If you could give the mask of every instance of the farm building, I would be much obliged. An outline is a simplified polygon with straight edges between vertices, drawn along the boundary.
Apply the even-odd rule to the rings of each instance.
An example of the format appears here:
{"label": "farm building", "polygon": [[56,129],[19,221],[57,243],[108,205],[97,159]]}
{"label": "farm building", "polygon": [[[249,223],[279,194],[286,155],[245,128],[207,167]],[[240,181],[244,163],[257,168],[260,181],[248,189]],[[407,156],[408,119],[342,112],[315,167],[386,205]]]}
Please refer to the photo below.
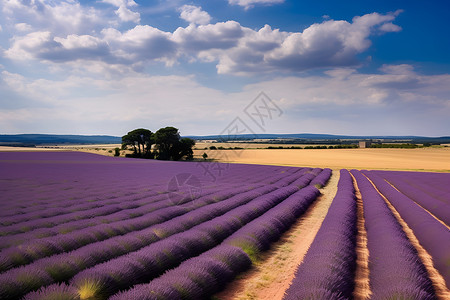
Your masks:
{"label": "farm building", "polygon": [[359,141],[359,148],[370,148],[372,143],[370,142],[372,141]]}

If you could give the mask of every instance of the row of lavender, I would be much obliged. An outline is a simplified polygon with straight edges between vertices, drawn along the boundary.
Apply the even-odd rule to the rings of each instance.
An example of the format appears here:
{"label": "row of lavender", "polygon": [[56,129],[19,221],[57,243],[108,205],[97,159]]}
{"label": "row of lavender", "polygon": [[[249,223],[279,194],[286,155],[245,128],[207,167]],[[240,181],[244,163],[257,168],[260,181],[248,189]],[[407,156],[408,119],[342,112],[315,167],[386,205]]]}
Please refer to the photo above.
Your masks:
{"label": "row of lavender", "polygon": [[399,298],[406,299],[436,299],[433,287],[426,270],[418,255],[417,251],[411,243],[402,228],[382,197],[368,179],[361,172],[353,170],[352,173],[355,177],[358,183],[363,201],[364,213],[369,255],[369,276],[372,298],[377,299]]}
{"label": "row of lavender", "polygon": [[295,277],[285,295],[285,300],[304,299],[352,299],[352,294],[354,287],[354,277],[356,261],[355,242],[356,244],[356,204],[352,178],[347,170],[341,170],[337,193],[321,226],[303,261],[296,272]]}
{"label": "row of lavender", "polygon": [[[40,214],[53,207],[57,210],[42,217],[34,216],[31,210],[23,206],[26,200],[22,199],[16,204],[3,201],[2,205],[7,211],[17,209],[22,218],[11,222],[10,229],[30,221],[37,227],[23,233],[12,233],[1,238],[22,237],[29,233],[29,241],[20,241],[17,246],[9,245],[0,254],[0,299],[18,299],[26,293],[55,283],[70,282],[77,287],[77,294],[99,290],[102,296],[106,289],[111,295],[111,284],[120,289],[149,280],[148,267],[155,263],[160,273],[190,257],[214,247],[247,223],[279,206],[289,195],[310,184],[324,185],[330,170],[281,167],[232,165],[230,174],[220,182],[203,184],[204,191],[193,200],[189,197],[171,206],[167,201],[167,196],[160,193],[161,182],[156,182],[143,189],[143,180],[151,181],[160,175],[158,166],[163,162],[150,163],[133,160],[107,161],[97,161],[91,157],[86,160],[61,155],[59,161],[53,157],[52,164],[48,165],[48,161],[33,160],[33,168],[29,168],[30,156],[7,163],[12,172],[0,172],[0,184],[5,179],[15,184],[0,187],[8,196],[14,188],[20,189],[20,183],[25,178],[36,185],[46,185],[45,194],[52,190],[56,191],[63,186],[74,195],[71,200],[59,199],[63,203],[52,203],[56,198],[51,197],[33,202],[34,198],[39,197],[39,189],[30,189],[30,194],[17,193],[29,200]],[[91,203],[121,205],[119,212],[116,207],[104,214],[88,213],[91,209],[95,210],[101,206],[84,206],[80,199],[87,201],[94,190],[79,197],[77,191],[85,179],[70,172],[109,174],[109,181],[117,177],[115,172],[133,171],[130,180],[129,193],[106,191]],[[188,165],[194,174],[200,168],[193,168],[193,164],[168,163],[163,165],[166,179],[172,174],[166,170],[186,171]],[[67,222],[62,218],[60,222],[54,216],[57,211],[67,216]],[[77,211],[87,219],[73,220],[68,216],[76,216]],[[117,267],[113,262],[123,260],[128,267]],[[147,266],[142,270],[137,265],[145,262],[145,258],[150,259]],[[171,254],[171,247],[180,250],[181,256]],[[102,278],[104,288],[90,288],[93,281],[95,286],[103,286],[97,278]],[[39,224],[45,224],[46,217],[49,228],[41,228]],[[126,277],[112,276],[112,270]],[[148,256],[148,251],[158,254],[153,257]],[[87,279],[87,286],[82,284],[84,275]],[[128,260],[134,254],[135,264]],[[0,154],[0,165],[5,161]],[[70,230],[59,230],[68,225]],[[157,275],[157,271],[150,274],[151,278]],[[90,184],[96,178],[87,178]],[[51,292],[53,285],[44,290]],[[124,184],[117,184],[119,188],[124,188]],[[126,287],[119,282],[128,282]],[[139,209],[147,210],[138,214]],[[133,279],[127,278],[126,274],[131,275]],[[82,227],[83,221],[89,225]],[[11,168],[15,163],[18,168]],[[43,230],[50,230],[45,235]],[[202,237],[200,242],[196,236]]]}
{"label": "row of lavender", "polygon": [[[169,163],[158,169],[162,162],[156,161],[148,162],[142,161],[138,162],[121,158],[112,159],[84,153],[54,153],[0,153],[0,163],[3,167],[0,171],[0,178],[5,178],[5,184],[0,185],[3,201],[0,202],[0,217],[16,216],[12,219],[8,218],[0,220],[4,223],[23,221],[30,218],[26,215],[30,213],[32,218],[43,218],[69,212],[82,210],[85,208],[79,206],[89,206],[90,200],[94,206],[97,201],[103,200],[107,201],[119,197],[137,195],[145,195],[145,192],[166,192],[168,182],[171,176],[180,172],[188,172],[201,178],[203,168],[194,168],[174,163]],[[220,181],[240,183],[239,178],[250,181],[254,178],[250,174],[255,175],[256,168],[244,168],[240,166],[234,166],[228,170],[231,176],[223,176]],[[258,169],[278,170],[287,172],[294,168],[262,167]]]}
{"label": "row of lavender", "polygon": [[[379,190],[395,208],[403,219],[411,229],[424,249],[432,256],[434,266],[439,272],[445,280],[447,286],[450,287],[450,270],[449,266],[450,256],[450,231],[448,227],[440,222],[436,217],[428,212],[404,194],[395,188],[372,171],[362,171],[376,186]],[[446,212],[448,216],[449,211],[447,208]],[[441,174],[445,176],[448,174]]]}
{"label": "row of lavender", "polygon": [[[277,240],[284,231],[288,229],[316,198],[319,192],[315,187],[310,186],[295,193],[268,211],[239,229],[217,246],[197,257],[184,261],[180,266],[167,272],[158,278],[147,283],[135,286],[131,289],[117,294],[111,298],[116,300],[123,299],[131,300],[136,299],[206,299],[218,291],[233,277],[241,271],[246,269],[250,264],[251,259],[255,258],[255,254],[267,249],[273,241]],[[224,264],[218,253],[228,253],[231,245],[241,250],[232,255],[229,264]]]}
{"label": "row of lavender", "polygon": [[[429,174],[423,174],[422,177],[429,180],[420,180],[414,172],[400,172],[378,171],[373,171],[371,173],[383,178],[393,185],[401,192],[421,206],[429,211],[435,216],[448,225],[450,225],[450,174],[437,174],[433,173]],[[434,180],[434,182],[430,182],[430,180]]]}
{"label": "row of lavender", "polygon": [[[432,256],[434,265],[447,282],[449,277],[448,262],[450,258],[450,234],[447,228],[419,206],[377,175],[378,171],[362,172],[352,170],[352,174],[355,178],[363,200],[364,218],[367,235],[369,258],[369,276],[371,299],[436,299],[436,294],[428,273],[417,252],[394,215],[372,182],[395,208],[412,229],[422,245]],[[338,192],[320,229],[305,258],[297,270],[295,278],[286,293],[284,299],[353,299],[356,261],[355,247],[356,227],[356,205],[352,179],[347,170],[341,170],[341,178],[338,185]],[[371,182],[365,177],[371,178]]]}
{"label": "row of lavender", "polygon": [[[201,253],[212,247],[241,226],[269,210],[268,217],[274,215],[271,209],[275,204],[280,218],[285,218],[280,231],[284,231],[285,227],[296,218],[289,217],[300,209],[294,210],[295,204],[298,208],[298,199],[299,195],[290,200],[290,206],[285,206],[289,201],[283,199],[290,194],[299,190],[297,183],[304,181],[301,177],[297,179],[278,183],[278,188],[273,192],[259,197],[247,204],[231,211],[220,217],[201,224],[190,229],[137,251],[99,265],[77,274],[71,281],[73,287],[77,287],[78,293],[84,295],[91,295],[102,298],[116,291],[149,279],[180,263],[187,258]],[[317,195],[317,189],[312,187],[301,190],[308,201],[300,205],[304,209]],[[44,299],[48,293],[54,291],[54,287],[52,286],[39,293]],[[272,231],[267,239],[272,240],[279,236],[279,231]],[[253,241],[258,245],[263,239]],[[280,220],[275,224],[280,228]],[[268,244],[260,244],[263,249]],[[310,177],[310,173],[302,177]],[[291,186],[279,187],[287,184]],[[240,234],[245,236],[245,231]],[[240,245],[247,250],[245,245]],[[280,205],[280,200],[284,205]]]}

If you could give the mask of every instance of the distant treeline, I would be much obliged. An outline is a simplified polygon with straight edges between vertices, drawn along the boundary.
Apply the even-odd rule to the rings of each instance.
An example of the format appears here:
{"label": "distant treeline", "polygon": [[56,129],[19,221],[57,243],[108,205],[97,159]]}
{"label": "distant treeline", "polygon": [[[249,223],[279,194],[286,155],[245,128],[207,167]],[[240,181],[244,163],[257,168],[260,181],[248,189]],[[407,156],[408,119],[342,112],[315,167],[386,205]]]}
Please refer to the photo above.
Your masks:
{"label": "distant treeline", "polygon": [[401,144],[373,144],[369,147],[372,148],[405,148],[410,149],[422,147],[428,147],[432,145],[430,144],[425,144],[422,146],[420,146],[416,144],[407,143],[403,143]]}

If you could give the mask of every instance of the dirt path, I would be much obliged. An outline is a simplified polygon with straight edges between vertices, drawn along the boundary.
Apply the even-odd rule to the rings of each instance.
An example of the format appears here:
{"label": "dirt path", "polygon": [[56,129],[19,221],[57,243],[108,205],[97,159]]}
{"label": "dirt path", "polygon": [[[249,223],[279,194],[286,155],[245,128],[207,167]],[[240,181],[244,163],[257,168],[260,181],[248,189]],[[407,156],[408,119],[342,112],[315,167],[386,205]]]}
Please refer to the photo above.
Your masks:
{"label": "dirt path", "polygon": [[440,299],[445,300],[450,299],[450,292],[446,285],[445,281],[441,274],[437,271],[433,265],[432,257],[420,244],[417,238],[412,230],[409,226],[403,219],[395,208],[389,201],[377,188],[371,180],[365,176],[372,184],[385,201],[389,208],[393,213],[397,220],[401,225],[403,229],[411,243],[416,249],[419,257],[424,265],[427,271],[432,282],[436,292],[436,296]]}
{"label": "dirt path", "polygon": [[356,252],[357,256],[355,278],[355,289],[353,293],[355,299],[369,299],[371,294],[369,282],[369,252],[367,246],[367,233],[365,227],[365,221],[364,217],[363,204],[361,194],[357,184],[356,180],[352,174],[353,181],[354,185],[357,204],[357,231]]}
{"label": "dirt path", "polygon": [[274,244],[271,249],[262,255],[260,262],[227,286],[224,291],[216,295],[216,299],[226,300],[231,299],[250,299],[273,300],[279,300],[283,298],[285,292],[294,278],[296,270],[310,246],[326,215],[337,190],[337,183],[339,179],[339,171],[333,171],[331,178],[326,187],[321,189],[321,194],[317,200],[313,203],[302,217],[300,217],[296,224],[281,237],[279,241]]}

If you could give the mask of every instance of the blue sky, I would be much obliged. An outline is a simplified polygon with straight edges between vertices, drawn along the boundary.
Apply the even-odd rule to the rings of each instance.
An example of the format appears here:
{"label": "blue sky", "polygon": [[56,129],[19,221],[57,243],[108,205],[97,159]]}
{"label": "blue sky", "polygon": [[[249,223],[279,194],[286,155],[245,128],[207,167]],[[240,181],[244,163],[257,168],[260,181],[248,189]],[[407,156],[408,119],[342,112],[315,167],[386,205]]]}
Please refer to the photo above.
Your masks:
{"label": "blue sky", "polygon": [[[121,135],[134,128],[143,127],[153,130],[169,125],[178,127],[184,135],[220,134],[237,119],[250,131],[257,133],[320,133],[366,135],[420,135],[437,136],[450,135],[450,4],[445,1],[327,1],[249,0],[187,1],[179,0],[160,1],[106,0],[90,1],[0,0],[0,133],[112,134]],[[276,108],[276,114],[264,113],[263,102]],[[256,97],[262,92],[270,98],[265,100]],[[263,127],[252,116],[264,121]]]}

